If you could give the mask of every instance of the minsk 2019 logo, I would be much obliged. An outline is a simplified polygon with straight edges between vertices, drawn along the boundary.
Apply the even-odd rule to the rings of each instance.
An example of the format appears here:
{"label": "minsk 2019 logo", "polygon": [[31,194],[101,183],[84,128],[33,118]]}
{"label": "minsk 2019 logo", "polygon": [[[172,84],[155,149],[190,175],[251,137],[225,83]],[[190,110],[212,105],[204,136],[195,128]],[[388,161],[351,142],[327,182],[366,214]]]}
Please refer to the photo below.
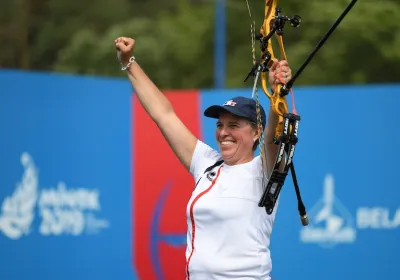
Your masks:
{"label": "minsk 2019 logo", "polygon": [[[74,189],[68,188],[64,182],[59,182],[56,188],[51,188],[43,189],[39,188],[39,173],[37,168],[31,155],[25,152],[22,155],[20,160],[24,170],[21,180],[16,184],[14,192],[9,196],[5,197],[1,205],[0,214],[0,232],[5,236],[11,239],[18,239],[33,232],[37,232],[43,236],[67,234],[75,236],[85,233],[95,233],[100,229],[108,227],[108,222],[104,220],[97,220],[93,213],[100,210],[99,191],[85,188]],[[38,229],[33,228],[35,219],[39,220],[39,224]]]}
{"label": "minsk 2019 logo", "polygon": [[309,212],[310,220],[310,224],[307,228],[303,228],[301,232],[301,240],[306,243],[316,243],[325,248],[332,248],[339,243],[354,243],[356,239],[356,225],[352,216],[347,209],[334,194],[334,179],[331,174],[327,174],[324,181],[323,192],[323,196]]}

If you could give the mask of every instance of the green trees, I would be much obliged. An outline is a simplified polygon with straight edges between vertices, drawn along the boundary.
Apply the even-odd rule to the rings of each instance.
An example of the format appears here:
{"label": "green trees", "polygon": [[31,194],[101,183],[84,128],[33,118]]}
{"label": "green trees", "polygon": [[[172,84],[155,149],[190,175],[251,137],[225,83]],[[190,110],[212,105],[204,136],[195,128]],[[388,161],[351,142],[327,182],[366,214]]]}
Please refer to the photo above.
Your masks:
{"label": "green trees", "polygon": [[[88,1],[34,0],[7,1],[0,12],[0,65],[4,67],[94,75],[113,76],[124,76],[116,59],[113,41],[117,36],[128,36],[136,39],[137,45],[135,56],[145,70],[161,88],[208,88],[213,86],[214,1],[162,0],[92,0]],[[333,84],[395,82],[399,81],[397,70],[400,59],[400,26],[397,21],[400,5],[396,0],[364,0],[357,3],[310,64],[296,84]],[[285,15],[299,14],[303,20],[299,28],[286,27],[284,41],[288,58],[292,68],[296,70],[346,6],[350,0],[311,0],[307,1],[293,0],[279,1]],[[244,0],[227,0],[227,30],[226,87],[249,87],[242,82],[252,65],[249,14]],[[250,0],[257,29],[261,26],[264,12],[263,1]],[[258,58],[259,52],[257,43],[256,52]]]}

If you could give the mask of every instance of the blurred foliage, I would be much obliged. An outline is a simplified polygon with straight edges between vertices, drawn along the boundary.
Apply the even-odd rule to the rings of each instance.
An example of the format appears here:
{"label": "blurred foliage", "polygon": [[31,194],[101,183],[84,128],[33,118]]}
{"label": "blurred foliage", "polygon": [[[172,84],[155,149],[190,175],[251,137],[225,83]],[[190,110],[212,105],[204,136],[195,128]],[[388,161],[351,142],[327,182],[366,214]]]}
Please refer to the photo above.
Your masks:
{"label": "blurred foliage", "polygon": [[[117,36],[129,36],[136,40],[136,59],[160,88],[213,88],[215,0],[145,0],[95,0],[79,1],[45,0],[15,0],[2,2],[0,13],[0,67],[80,74],[110,76],[124,76],[117,61],[113,41]],[[399,82],[397,69],[400,61],[400,27],[397,17],[400,12],[399,0],[358,1],[303,73],[297,84],[339,84]],[[288,59],[293,70],[297,69],[351,0],[307,0],[279,1],[285,15],[300,15],[303,20],[299,29],[286,25],[284,40]],[[258,30],[262,24],[264,12],[264,1],[249,0],[254,18],[250,19],[245,0],[227,1],[227,15],[226,40],[227,62],[226,87],[249,87],[243,81],[252,65],[252,55],[250,33],[250,24],[254,19]],[[260,55],[256,44],[256,58]],[[275,48],[277,57],[279,49]]]}

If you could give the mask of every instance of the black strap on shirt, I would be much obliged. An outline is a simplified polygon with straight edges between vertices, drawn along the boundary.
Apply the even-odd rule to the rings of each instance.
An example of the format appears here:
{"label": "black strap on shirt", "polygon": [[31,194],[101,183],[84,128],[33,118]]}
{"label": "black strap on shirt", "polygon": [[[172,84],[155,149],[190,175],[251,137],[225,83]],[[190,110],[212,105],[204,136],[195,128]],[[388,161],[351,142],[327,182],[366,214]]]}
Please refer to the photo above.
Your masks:
{"label": "black strap on shirt", "polygon": [[[219,160],[221,161],[218,161],[211,166],[210,166],[204,171],[203,175],[210,171],[214,168],[220,165],[225,161],[223,160]],[[202,177],[203,176],[201,176],[196,183],[195,187],[193,188],[196,188],[198,184]]]}

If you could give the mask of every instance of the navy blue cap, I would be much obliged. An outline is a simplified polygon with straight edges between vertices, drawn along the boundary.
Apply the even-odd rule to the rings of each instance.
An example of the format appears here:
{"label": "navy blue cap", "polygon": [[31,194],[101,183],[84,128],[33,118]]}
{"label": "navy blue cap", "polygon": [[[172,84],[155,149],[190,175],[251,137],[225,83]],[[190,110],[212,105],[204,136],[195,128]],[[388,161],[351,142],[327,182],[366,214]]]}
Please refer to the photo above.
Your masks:
{"label": "navy blue cap", "polygon": [[[245,118],[257,124],[258,123],[257,118],[256,103],[255,99],[238,96],[240,97],[235,97],[227,101],[222,105],[213,105],[209,107],[204,111],[204,116],[212,118],[219,118],[220,113],[223,111],[227,111],[236,116]],[[265,129],[266,121],[266,115],[263,107],[259,104],[261,115],[262,125]]]}

